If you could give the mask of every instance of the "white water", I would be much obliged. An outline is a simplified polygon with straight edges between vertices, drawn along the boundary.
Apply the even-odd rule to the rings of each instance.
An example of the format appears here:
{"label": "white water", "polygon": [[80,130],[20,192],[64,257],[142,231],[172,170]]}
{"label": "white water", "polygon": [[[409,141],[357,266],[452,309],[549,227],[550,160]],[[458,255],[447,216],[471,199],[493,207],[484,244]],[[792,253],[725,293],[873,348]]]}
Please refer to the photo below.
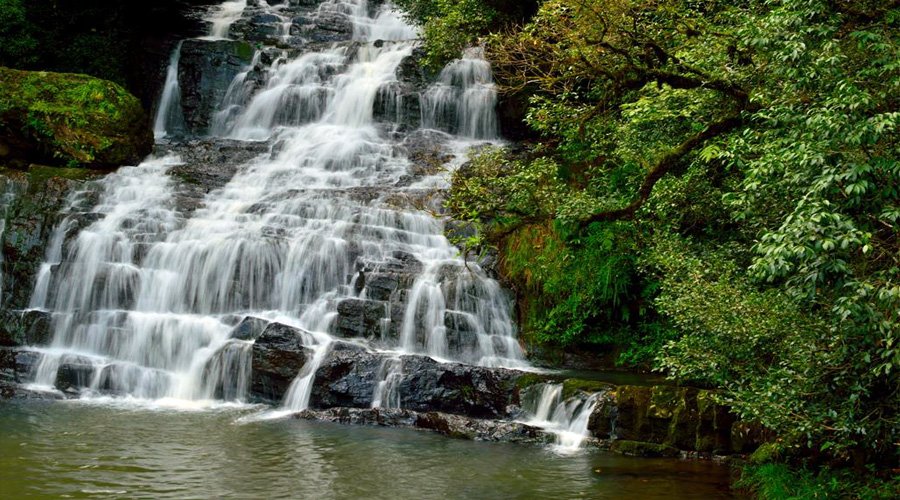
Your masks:
{"label": "white water", "polygon": [[497,90],[493,80],[490,64],[484,59],[483,49],[478,48],[469,48],[462,58],[453,62],[443,69],[438,82],[431,86],[421,99],[422,121],[423,127],[448,130],[464,137],[475,138],[494,139],[499,136],[498,124],[494,109],[497,103]]}
{"label": "white water", "polygon": [[247,6],[247,0],[235,0],[225,2],[212,10],[206,19],[210,24],[209,39],[226,39],[228,38],[231,25],[239,19]]}
{"label": "white water", "polygon": [[399,385],[402,380],[402,359],[398,357],[389,357],[384,359],[378,373],[376,375],[379,381],[377,384],[373,395],[372,408],[383,408],[396,409],[401,407],[400,401],[401,396],[399,390]]}
{"label": "white water", "polygon": [[[271,140],[271,153],[240,167],[230,183],[207,194],[201,207],[187,217],[176,208],[175,184],[166,172],[180,160],[171,156],[124,168],[102,180],[103,190],[93,211],[100,217],[66,243],[68,229],[80,215],[69,216],[57,230],[32,298],[32,306],[53,311],[54,337],[34,373],[36,386],[53,387],[61,366],[83,367],[89,375],[87,395],[110,392],[148,400],[184,401],[187,406],[220,399],[243,402],[247,396],[252,342],[230,338],[232,328],[243,316],[252,315],[304,329],[303,343],[314,354],[294,380],[284,400],[285,409],[305,410],[315,383],[315,373],[332,348],[336,308],[341,299],[366,297],[368,289],[356,290],[355,281],[363,268],[370,276],[410,261],[421,267],[406,300],[398,337],[377,347],[488,366],[525,366],[516,337],[507,295],[475,263],[467,266],[443,234],[443,223],[426,212],[400,209],[387,200],[411,165],[395,139],[372,117],[378,91],[396,80],[396,68],[411,53],[416,43],[402,40],[416,33],[384,6],[371,19],[364,0],[326,2],[319,9],[335,9],[349,14],[358,40],[392,39],[394,42],[337,45],[291,58],[278,57],[268,70],[265,88],[256,91],[242,84],[246,74],[233,82],[214,124],[215,131],[238,139]],[[466,99],[464,91],[458,112],[470,145],[497,135],[485,117],[494,113],[490,100]],[[456,352],[448,344],[445,321],[449,313],[463,318],[476,337],[472,347]],[[372,405],[391,407],[400,402],[396,392],[400,368],[387,365]],[[465,85],[486,66],[469,57],[445,72]],[[170,64],[163,102],[176,106],[166,92],[177,95],[177,50]],[[353,194],[364,189],[376,194],[369,202]],[[387,306],[382,325],[391,326]]]}
{"label": "white water", "polygon": [[184,129],[184,117],[181,105],[181,91],[178,78],[178,74],[182,43],[179,42],[170,57],[163,89],[154,122],[154,138],[159,139],[165,137],[169,131]]}
{"label": "white water", "polygon": [[[556,435],[556,443],[552,449],[562,454],[571,454],[580,449],[583,442],[589,435],[588,426],[590,417],[600,403],[602,394],[596,393],[586,397],[577,396],[564,400],[562,399],[563,385],[547,383],[537,385],[531,389],[530,398],[523,406],[530,417],[523,423],[541,428]],[[533,392],[540,388],[540,393],[536,395]]]}

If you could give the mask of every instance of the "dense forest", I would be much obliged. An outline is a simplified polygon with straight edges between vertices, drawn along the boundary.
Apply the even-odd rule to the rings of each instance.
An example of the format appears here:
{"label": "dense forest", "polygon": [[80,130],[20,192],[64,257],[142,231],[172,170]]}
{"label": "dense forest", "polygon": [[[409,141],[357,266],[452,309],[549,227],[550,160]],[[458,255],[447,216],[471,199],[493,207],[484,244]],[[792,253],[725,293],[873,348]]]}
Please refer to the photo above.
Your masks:
{"label": "dense forest", "polygon": [[[789,0],[547,0],[537,5],[489,0],[401,0],[401,4],[423,25],[429,61],[437,66],[468,44],[484,44],[507,102],[528,102],[524,118],[532,135],[524,148],[488,149],[455,175],[449,205],[456,216],[479,225],[480,235],[461,241],[472,248],[498,248],[507,274],[519,293],[524,332],[534,347],[545,344],[617,351],[619,364],[651,367],[682,383],[722,389],[718,396],[744,418],[760,423],[778,436],[756,456],[744,481],[767,497],[842,495],[895,495],[888,478],[897,472],[900,395],[900,154],[900,7],[895,1]],[[874,490],[855,483],[850,468]],[[793,476],[785,464],[807,466]]]}

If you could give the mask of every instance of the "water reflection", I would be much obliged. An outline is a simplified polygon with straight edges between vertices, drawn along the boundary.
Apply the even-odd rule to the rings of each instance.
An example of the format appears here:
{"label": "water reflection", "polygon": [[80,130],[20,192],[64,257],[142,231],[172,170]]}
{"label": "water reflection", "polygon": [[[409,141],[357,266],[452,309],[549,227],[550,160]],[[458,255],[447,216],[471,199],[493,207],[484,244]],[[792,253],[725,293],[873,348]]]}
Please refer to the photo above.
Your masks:
{"label": "water reflection", "polygon": [[709,463],[627,458],[596,451],[564,458],[539,447],[462,441],[410,430],[354,427],[289,420],[235,422],[238,418],[259,408],[222,408],[213,411],[191,412],[68,402],[3,403],[0,415],[0,498],[307,498],[324,499],[569,498],[653,498],[684,499],[731,498],[727,488],[727,469]]}

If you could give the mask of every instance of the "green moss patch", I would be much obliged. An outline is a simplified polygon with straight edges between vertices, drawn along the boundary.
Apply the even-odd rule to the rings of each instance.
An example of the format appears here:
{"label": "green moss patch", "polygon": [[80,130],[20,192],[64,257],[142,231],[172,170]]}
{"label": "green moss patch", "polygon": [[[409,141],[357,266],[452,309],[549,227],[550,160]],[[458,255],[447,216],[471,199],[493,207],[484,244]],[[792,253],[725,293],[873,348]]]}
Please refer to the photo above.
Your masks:
{"label": "green moss patch", "polygon": [[0,68],[0,142],[9,157],[15,159],[73,167],[114,167],[129,163],[135,163],[151,151],[153,140],[147,117],[137,99],[116,83],[83,75],[45,72],[30,72]]}

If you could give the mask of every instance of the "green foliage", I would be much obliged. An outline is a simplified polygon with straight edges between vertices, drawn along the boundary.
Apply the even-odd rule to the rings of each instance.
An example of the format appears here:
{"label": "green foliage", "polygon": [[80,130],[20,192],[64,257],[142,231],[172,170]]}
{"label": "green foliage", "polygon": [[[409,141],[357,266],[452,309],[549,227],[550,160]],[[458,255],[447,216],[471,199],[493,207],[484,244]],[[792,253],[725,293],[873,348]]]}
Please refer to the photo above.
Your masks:
{"label": "green foliage", "polygon": [[896,464],[900,405],[900,155],[900,11],[890,2],[832,2],[821,0],[686,1],[682,0],[547,0],[528,25],[489,37],[487,47],[503,90],[529,95],[528,125],[542,136],[541,143],[516,160],[500,152],[476,161],[470,175],[454,179],[450,210],[481,226],[488,241],[500,246],[508,275],[528,291],[526,316],[542,341],[551,343],[604,342],[640,348],[630,352],[656,357],[657,367],[676,380],[722,388],[719,398],[745,417],[779,433],[791,455],[814,452],[838,463]]}
{"label": "green foliage", "polygon": [[525,18],[533,12],[537,4],[536,0],[519,1],[515,0],[397,0],[393,2],[406,13],[409,20],[421,26],[426,56],[423,62],[433,69],[438,69],[450,61],[459,57],[465,48],[478,44],[479,37],[508,23],[519,21]]}
{"label": "green foliage", "polygon": [[833,471],[825,469],[815,474],[806,469],[795,470],[783,464],[769,463],[763,465],[743,467],[742,476],[736,486],[751,491],[762,500],[803,500],[842,499],[853,498],[870,500],[889,499],[897,498],[900,493],[900,476],[890,479],[860,478],[846,471]]}
{"label": "green foliage", "polygon": [[19,64],[24,65],[33,64],[37,59],[35,52],[37,42],[34,37],[34,26],[30,24],[26,18],[26,11],[21,0],[0,0],[0,43],[0,66],[7,66]]}

